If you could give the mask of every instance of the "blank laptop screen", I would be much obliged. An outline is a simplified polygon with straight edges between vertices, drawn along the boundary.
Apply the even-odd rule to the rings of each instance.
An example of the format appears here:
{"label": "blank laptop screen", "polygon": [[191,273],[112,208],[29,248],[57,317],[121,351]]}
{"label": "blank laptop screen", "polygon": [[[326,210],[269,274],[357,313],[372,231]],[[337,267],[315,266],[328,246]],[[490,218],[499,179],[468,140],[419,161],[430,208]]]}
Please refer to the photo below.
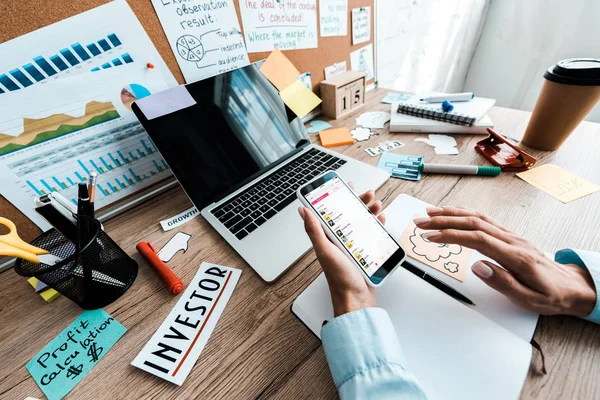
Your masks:
{"label": "blank laptop screen", "polygon": [[301,120],[290,115],[277,91],[259,70],[256,63],[243,68],[187,85],[187,90],[196,102],[193,106],[150,120],[134,104],[134,111],[156,146],[195,205],[200,209],[223,196],[289,156],[310,142]]}

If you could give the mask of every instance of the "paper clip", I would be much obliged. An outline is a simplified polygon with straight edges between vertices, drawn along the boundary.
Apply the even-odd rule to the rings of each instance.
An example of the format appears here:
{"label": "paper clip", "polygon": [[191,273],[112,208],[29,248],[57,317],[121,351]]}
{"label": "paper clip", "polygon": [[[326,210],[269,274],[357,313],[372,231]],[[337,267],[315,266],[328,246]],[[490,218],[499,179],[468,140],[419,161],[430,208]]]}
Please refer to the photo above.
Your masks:
{"label": "paper clip", "polygon": [[527,170],[536,164],[536,158],[510,142],[507,139],[490,128],[488,128],[489,137],[479,142],[475,145],[475,149],[492,164],[500,167],[503,172],[518,172]]}

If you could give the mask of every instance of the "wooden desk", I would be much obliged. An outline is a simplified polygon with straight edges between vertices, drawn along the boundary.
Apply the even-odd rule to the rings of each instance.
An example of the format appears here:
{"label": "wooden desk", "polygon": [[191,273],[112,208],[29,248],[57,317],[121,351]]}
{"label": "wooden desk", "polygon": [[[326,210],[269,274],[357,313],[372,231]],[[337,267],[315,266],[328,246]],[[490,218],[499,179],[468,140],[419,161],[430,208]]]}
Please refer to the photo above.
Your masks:
{"label": "wooden desk", "polygon": [[[140,265],[138,278],[126,295],[104,309],[128,328],[128,332],[74,389],[68,398],[138,399],[143,398],[224,398],[235,399],[258,398],[333,398],[337,396],[320,343],[290,312],[291,303],[321,271],[313,252],[308,253],[274,284],[265,284],[201,217],[182,226],[181,230],[192,235],[187,253],[177,255],[170,264],[187,286],[201,262],[205,261],[243,269],[241,280],[198,362],[181,388],[133,367],[129,364],[161,323],[179,298],[169,294],[157,277],[134,249],[138,241],[149,241],[160,248],[177,230],[164,233],[157,222],[189,208],[191,204],[181,189],[177,188],[107,223],[106,230]],[[376,193],[386,206],[400,193],[406,193],[435,205],[460,205],[481,210],[550,253],[566,246],[599,251],[600,197],[598,193],[565,205],[510,174],[492,179],[475,177],[430,175],[418,182],[391,179]],[[46,305],[24,279],[11,270],[0,274],[0,398],[22,399],[28,396],[42,397],[42,393],[26,370],[25,364],[82,311],[64,296]],[[539,375],[540,360],[537,351],[522,393],[522,398],[600,398],[600,345],[600,327],[576,318],[564,317],[541,317],[535,337],[545,351],[548,376]],[[561,150],[549,154],[536,153],[540,164],[551,162],[583,177],[597,181],[600,168],[600,124],[583,123]],[[468,164],[485,164],[472,147],[483,136],[456,136],[460,152],[458,156],[436,156],[432,148],[424,143],[414,142],[415,134],[390,134],[383,130],[368,141],[334,149],[375,166],[379,157],[370,157],[362,150],[392,137],[407,144],[397,152],[426,156],[428,161]],[[495,107],[490,113],[498,132],[517,137],[525,129],[530,113]],[[379,102],[387,91],[380,89],[369,94],[366,110],[389,110],[389,106]],[[356,114],[331,123],[336,126],[354,127]]]}

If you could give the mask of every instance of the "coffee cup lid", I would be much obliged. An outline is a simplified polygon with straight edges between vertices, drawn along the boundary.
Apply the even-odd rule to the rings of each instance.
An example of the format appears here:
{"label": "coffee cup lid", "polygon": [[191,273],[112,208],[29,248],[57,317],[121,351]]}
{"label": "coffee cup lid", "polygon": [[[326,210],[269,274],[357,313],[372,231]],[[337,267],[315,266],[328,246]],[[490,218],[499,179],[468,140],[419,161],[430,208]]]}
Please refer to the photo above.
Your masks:
{"label": "coffee cup lid", "polygon": [[544,77],[546,79],[553,82],[571,85],[586,86],[600,86],[600,59],[588,58],[573,58],[560,61],[555,65],[551,67],[545,72]]}

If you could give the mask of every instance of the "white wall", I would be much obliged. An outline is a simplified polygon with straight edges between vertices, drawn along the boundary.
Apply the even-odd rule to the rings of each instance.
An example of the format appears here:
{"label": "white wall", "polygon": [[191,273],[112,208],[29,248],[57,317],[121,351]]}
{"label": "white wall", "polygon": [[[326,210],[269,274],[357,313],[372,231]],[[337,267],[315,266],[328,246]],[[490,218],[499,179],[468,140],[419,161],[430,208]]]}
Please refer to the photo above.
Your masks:
{"label": "white wall", "polygon": [[460,91],[464,83],[467,71],[481,31],[490,0],[377,0],[377,79],[380,87],[412,92],[418,92],[434,90],[441,91]]}
{"label": "white wall", "polygon": [[[543,82],[543,73],[548,67],[565,58],[582,57],[600,58],[600,0],[492,0],[485,25],[466,78],[464,90],[474,92],[479,96],[497,98],[497,105],[531,111],[534,106]],[[587,120],[600,122],[600,103],[588,115]]]}

